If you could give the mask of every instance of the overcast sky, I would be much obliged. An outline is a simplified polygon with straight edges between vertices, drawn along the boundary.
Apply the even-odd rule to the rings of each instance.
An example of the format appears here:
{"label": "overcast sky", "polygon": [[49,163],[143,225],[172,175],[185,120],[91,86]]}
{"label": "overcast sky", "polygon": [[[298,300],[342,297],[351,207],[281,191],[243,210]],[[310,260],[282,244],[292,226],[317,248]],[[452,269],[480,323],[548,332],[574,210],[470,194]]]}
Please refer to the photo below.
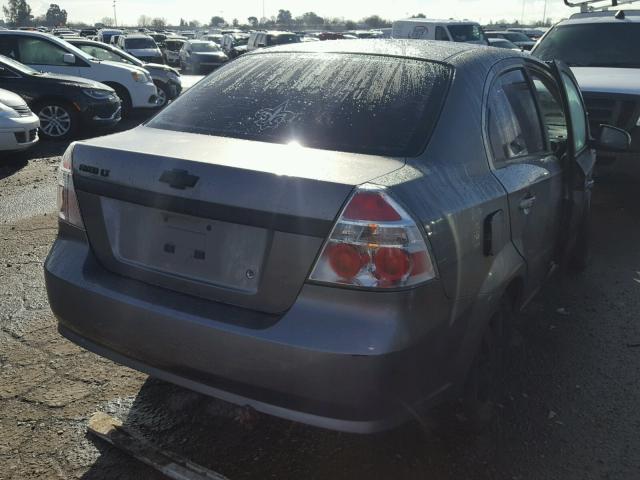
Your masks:
{"label": "overcast sky", "polygon": [[[509,19],[542,20],[546,0],[480,0],[282,0],[264,0],[266,17],[276,16],[279,9],[289,9],[295,17],[309,11],[313,11],[321,16],[342,18],[358,20],[374,13],[392,20],[402,18],[412,14],[422,12],[432,18],[446,18],[471,19],[483,22],[505,18]],[[221,15],[230,22],[234,17],[245,23],[248,16],[262,17],[263,0],[116,0],[118,23],[135,24],[140,15],[165,18],[172,24],[177,23],[181,17],[190,20],[208,21],[213,15]],[[112,0],[27,0],[36,16],[44,13],[51,2],[56,2],[68,12],[70,20],[91,23],[95,22],[106,16],[113,16]],[[572,11],[563,5],[563,0],[548,0],[547,16],[556,19],[567,16]],[[1,5],[6,0],[0,0]]]}

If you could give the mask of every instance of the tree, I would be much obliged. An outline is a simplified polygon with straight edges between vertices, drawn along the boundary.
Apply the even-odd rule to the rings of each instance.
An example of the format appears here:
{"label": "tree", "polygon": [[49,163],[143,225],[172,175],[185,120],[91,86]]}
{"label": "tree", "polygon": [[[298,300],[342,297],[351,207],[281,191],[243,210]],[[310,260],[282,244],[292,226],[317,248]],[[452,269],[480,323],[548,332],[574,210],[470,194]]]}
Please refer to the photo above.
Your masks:
{"label": "tree", "polygon": [[226,24],[226,22],[224,18],[220,16],[213,16],[210,21],[210,26],[215,27]]}
{"label": "tree", "polygon": [[155,28],[157,29],[166,27],[167,23],[167,21],[165,18],[157,17],[151,21],[151,25]]}
{"label": "tree", "polygon": [[363,18],[363,23],[365,23],[368,27],[373,29],[377,28],[381,28],[389,26],[390,22],[381,18],[381,17],[377,15],[373,15],[364,19]]}
{"label": "tree", "polygon": [[180,27],[184,27],[187,26],[187,22],[182,18],[181,17],[179,25]]}
{"label": "tree", "polygon": [[280,9],[277,16],[276,22],[281,25],[290,25],[292,21],[293,18],[291,12],[287,10]]}
{"label": "tree", "polygon": [[8,0],[8,6],[3,6],[3,13],[8,23],[18,27],[23,26],[27,26],[30,24],[33,17],[31,13],[31,7],[27,4],[26,0]]}
{"label": "tree", "polygon": [[239,20],[236,18],[234,18],[232,23],[233,27],[238,28],[240,25]]}
{"label": "tree", "polygon": [[103,17],[100,23],[101,23],[105,26],[109,27],[114,25],[114,19],[110,17]]}
{"label": "tree", "polygon": [[303,25],[308,26],[320,26],[324,24],[324,19],[313,12],[307,12],[302,15],[299,19]]}
{"label": "tree", "polygon": [[258,18],[254,16],[250,16],[252,17],[248,17],[247,21],[254,28],[258,26]]}
{"label": "tree", "polygon": [[357,25],[356,22],[349,20],[350,21],[346,21],[344,25],[346,30],[355,30],[357,29]]}
{"label": "tree", "polygon": [[188,26],[191,28],[198,28],[202,25],[201,24],[198,20],[192,20],[188,22]]}
{"label": "tree", "polygon": [[413,15],[409,18],[426,18],[426,15],[422,13],[418,13],[418,14]]}
{"label": "tree", "polygon": [[45,21],[47,26],[51,26],[53,27],[58,26],[65,25],[67,21],[67,14],[66,10],[60,9],[59,5],[55,4],[50,4],[45,16]]}
{"label": "tree", "polygon": [[149,16],[143,14],[143,15],[140,16],[138,20],[138,26],[145,27],[151,25],[152,21],[152,18]]}

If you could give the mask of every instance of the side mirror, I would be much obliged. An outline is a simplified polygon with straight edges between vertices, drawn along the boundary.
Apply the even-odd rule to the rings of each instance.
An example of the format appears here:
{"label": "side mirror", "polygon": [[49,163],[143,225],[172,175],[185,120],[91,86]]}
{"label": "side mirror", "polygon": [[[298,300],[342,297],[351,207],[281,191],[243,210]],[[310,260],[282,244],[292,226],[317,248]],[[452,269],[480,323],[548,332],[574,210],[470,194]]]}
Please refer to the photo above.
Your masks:
{"label": "side mirror", "polygon": [[69,53],[65,53],[63,56],[63,62],[67,64],[71,64],[72,65],[76,63],[76,58],[74,54]]}
{"label": "side mirror", "polygon": [[598,150],[614,152],[622,152],[629,149],[631,142],[631,135],[626,130],[608,125],[601,125],[601,130],[598,138],[593,142],[593,146]]}

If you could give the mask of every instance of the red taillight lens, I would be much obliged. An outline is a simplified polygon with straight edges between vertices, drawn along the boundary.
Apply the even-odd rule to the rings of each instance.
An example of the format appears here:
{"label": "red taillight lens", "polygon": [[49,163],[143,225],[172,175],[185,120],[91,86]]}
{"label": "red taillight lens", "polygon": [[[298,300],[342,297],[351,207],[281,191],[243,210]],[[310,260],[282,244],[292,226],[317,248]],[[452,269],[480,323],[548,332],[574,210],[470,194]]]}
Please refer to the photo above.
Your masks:
{"label": "red taillight lens", "polygon": [[347,280],[353,279],[359,272],[363,266],[363,256],[361,253],[355,246],[343,243],[339,243],[337,244],[333,244],[328,247],[327,252],[329,263],[333,271],[341,278]]}
{"label": "red taillight lens", "polygon": [[65,152],[62,158],[58,174],[58,211],[59,219],[78,228],[84,229],[84,225],[81,217],[76,194],[73,182],[72,171],[72,160],[73,150],[75,145],[71,144]]}
{"label": "red taillight lens", "polygon": [[426,243],[418,226],[402,207],[390,197],[384,188],[370,185],[365,185],[358,188],[348,202],[333,229],[310,276],[311,280],[329,283],[358,286],[368,288],[393,288],[410,286],[435,278],[435,272]]}
{"label": "red taillight lens", "polygon": [[401,217],[395,209],[385,201],[384,197],[378,192],[362,192],[352,198],[345,209],[342,215],[344,219],[378,221],[384,222],[389,221],[400,221]]}
{"label": "red taillight lens", "polygon": [[410,273],[411,265],[408,252],[399,248],[390,248],[384,247],[377,250],[374,257],[375,271],[376,276],[382,280],[390,282],[397,282],[401,280]]}

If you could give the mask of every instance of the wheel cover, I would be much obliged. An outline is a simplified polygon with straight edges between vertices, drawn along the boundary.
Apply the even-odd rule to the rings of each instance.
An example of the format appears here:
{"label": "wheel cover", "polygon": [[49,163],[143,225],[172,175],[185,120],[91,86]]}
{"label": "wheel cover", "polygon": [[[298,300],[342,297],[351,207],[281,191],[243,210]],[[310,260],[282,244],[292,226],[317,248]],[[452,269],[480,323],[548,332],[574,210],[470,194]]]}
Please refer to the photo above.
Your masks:
{"label": "wheel cover", "polygon": [[41,129],[44,134],[50,137],[62,137],[70,132],[72,124],[71,116],[63,107],[56,105],[50,105],[42,108],[38,114],[41,124]]}
{"label": "wheel cover", "polygon": [[158,101],[157,105],[161,107],[166,105],[168,99],[166,94],[164,90],[163,89],[158,87],[157,90],[157,96],[159,101]]}

